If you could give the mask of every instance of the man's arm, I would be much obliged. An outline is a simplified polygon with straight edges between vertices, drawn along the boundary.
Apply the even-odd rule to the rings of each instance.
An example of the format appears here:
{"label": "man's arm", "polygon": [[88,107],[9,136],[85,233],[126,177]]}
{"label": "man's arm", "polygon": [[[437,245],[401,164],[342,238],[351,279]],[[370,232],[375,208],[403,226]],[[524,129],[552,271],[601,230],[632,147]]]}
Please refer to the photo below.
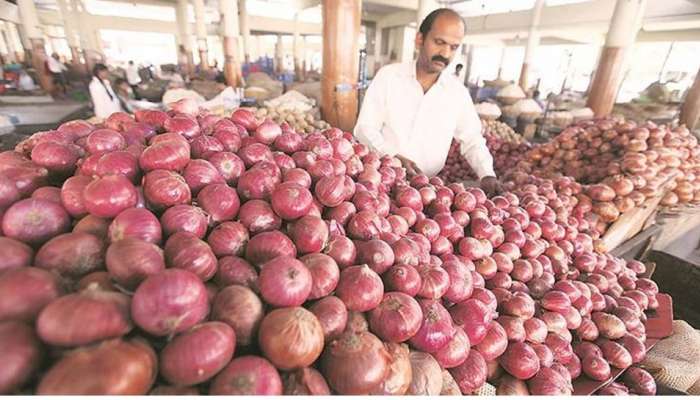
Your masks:
{"label": "man's arm", "polygon": [[388,76],[380,69],[377,73],[369,86],[365,94],[360,112],[354,131],[355,137],[361,142],[369,146],[381,154],[395,155],[395,151],[388,146],[382,133],[386,110],[386,93]]}

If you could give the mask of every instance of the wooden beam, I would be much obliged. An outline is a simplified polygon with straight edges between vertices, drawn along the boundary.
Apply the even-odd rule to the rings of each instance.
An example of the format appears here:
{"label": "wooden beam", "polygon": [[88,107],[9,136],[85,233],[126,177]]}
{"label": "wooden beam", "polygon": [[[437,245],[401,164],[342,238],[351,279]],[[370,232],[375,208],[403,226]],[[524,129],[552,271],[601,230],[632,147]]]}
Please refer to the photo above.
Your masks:
{"label": "wooden beam", "polygon": [[358,106],[358,97],[356,87],[358,79],[359,47],[359,36],[361,20],[361,0],[323,0],[323,63],[321,84],[322,100],[321,110],[324,119],[334,126],[347,131],[352,131],[356,121]]}
{"label": "wooden beam", "polygon": [[697,125],[700,118],[700,69],[695,78],[694,83],[689,90],[681,110],[680,122],[686,125],[691,130]]}

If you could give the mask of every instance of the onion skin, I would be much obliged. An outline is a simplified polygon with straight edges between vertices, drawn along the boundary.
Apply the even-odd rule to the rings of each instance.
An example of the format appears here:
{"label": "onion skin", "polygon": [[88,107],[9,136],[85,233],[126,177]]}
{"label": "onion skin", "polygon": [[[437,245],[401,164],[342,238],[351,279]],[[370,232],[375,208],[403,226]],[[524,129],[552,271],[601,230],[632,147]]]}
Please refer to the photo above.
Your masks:
{"label": "onion skin", "polygon": [[245,259],[254,265],[259,266],[279,256],[287,256],[295,258],[297,254],[296,248],[290,238],[279,231],[270,231],[268,232],[262,232],[252,237],[247,244],[245,252]]}
{"label": "onion skin", "polygon": [[317,318],[309,310],[299,307],[277,309],[267,314],[261,323],[258,335],[260,347],[264,355],[278,368],[284,370],[291,370],[310,366],[320,355],[323,349],[324,339],[322,327]]}
{"label": "onion skin", "polygon": [[401,343],[411,338],[417,333],[421,326],[423,314],[420,306],[416,300],[406,294],[399,292],[390,292],[384,294],[382,302],[374,309],[370,311],[369,322],[371,331],[384,341],[396,343]]}
{"label": "onion skin", "polygon": [[533,378],[528,381],[528,388],[531,395],[571,395],[573,391],[568,381],[563,377],[554,369],[545,367],[540,369],[540,370]]}
{"label": "onion skin", "polygon": [[312,278],[312,287],[308,299],[313,300],[325,297],[335,290],[339,281],[340,271],[336,262],[330,257],[324,254],[318,253],[313,253],[300,258],[311,274]]}
{"label": "onion skin", "polygon": [[217,261],[216,257],[208,244],[191,233],[187,232],[178,232],[171,236],[167,241],[164,247],[164,253],[166,262],[168,267],[186,270],[195,274],[204,282],[212,278],[215,274],[217,270]]}
{"label": "onion skin", "polygon": [[179,269],[166,269],[166,270],[148,277],[140,284],[133,296],[131,306],[131,316],[134,322],[142,329],[153,335],[160,336],[165,336],[185,331],[203,320],[209,312],[209,306],[206,288],[199,278],[191,272]]}
{"label": "onion skin", "polygon": [[235,331],[235,341],[238,346],[247,347],[253,343],[264,315],[264,307],[262,302],[256,294],[249,288],[239,285],[231,285],[222,289],[214,298],[211,315],[211,320],[221,321],[229,325]]}
{"label": "onion skin", "polygon": [[527,384],[523,381],[508,375],[502,377],[499,384],[497,388],[496,394],[499,396],[504,395],[525,396],[529,395]]}
{"label": "onion skin", "polygon": [[390,355],[392,360],[389,366],[389,372],[387,377],[376,390],[370,393],[376,395],[403,395],[407,392],[412,381],[412,366],[409,357],[409,350],[407,345],[403,344],[389,343],[385,343],[386,349]]}
{"label": "onion skin", "polygon": [[509,373],[517,379],[526,380],[531,378],[537,374],[540,368],[540,362],[539,358],[531,346],[524,343],[515,342],[510,344],[506,350],[500,358],[500,365]]}
{"label": "onion skin", "polygon": [[18,320],[32,323],[43,308],[63,293],[56,275],[41,269],[32,267],[24,267],[0,272],[0,308],[0,321],[11,320]]}
{"label": "onion skin", "polygon": [[442,368],[453,368],[462,364],[468,357],[470,347],[469,338],[461,327],[457,327],[454,335],[451,341],[446,345],[435,353],[432,354],[435,358]]}
{"label": "onion skin", "polygon": [[108,232],[110,242],[115,242],[127,238],[135,238],[156,244],[160,244],[162,237],[162,233],[160,223],[156,216],[148,210],[141,208],[129,208],[117,215],[110,225]]}
{"label": "onion skin", "polygon": [[119,213],[128,208],[135,207],[137,203],[138,194],[134,186],[127,178],[121,175],[110,175],[96,179],[86,186],[83,193],[83,198],[86,209],[90,214],[103,218],[111,218],[116,217]]}
{"label": "onion skin", "polygon": [[16,321],[4,321],[0,323],[0,362],[3,366],[0,372],[0,394],[11,394],[20,389],[29,381],[41,364],[42,356],[42,345],[31,327],[22,322]]}
{"label": "onion skin", "polygon": [[356,395],[367,394],[376,391],[389,374],[389,367],[392,361],[390,355],[380,340],[369,332],[345,332],[341,337],[329,343],[325,348],[321,357],[321,370],[333,390],[341,395]]}
{"label": "onion skin", "polygon": [[142,341],[137,340],[127,341],[118,339],[100,343],[92,347],[82,348],[68,354],[54,365],[42,378],[37,389],[37,395],[143,395],[147,393],[155,381],[157,374],[157,358],[152,349]]}
{"label": "onion skin", "polygon": [[213,380],[209,391],[209,395],[281,395],[283,391],[281,377],[273,365],[264,358],[256,356],[241,356],[233,359]]}
{"label": "onion skin", "polygon": [[416,351],[411,351],[409,357],[411,363],[412,375],[412,379],[407,394],[412,395],[439,395],[442,389],[442,371],[438,363],[430,354]]}
{"label": "onion skin", "polygon": [[236,340],[234,330],[229,326],[221,322],[205,322],[177,336],[167,344],[160,354],[159,362],[161,375],[173,385],[186,386],[195,385],[207,381],[215,375],[229,363],[234,353]]}
{"label": "onion skin", "polygon": [[280,256],[267,262],[261,267],[261,271],[258,282],[262,298],[269,304],[278,307],[288,307],[299,306],[307,300],[312,289],[312,275],[306,266],[300,261],[294,258],[284,256]]}
{"label": "onion skin", "polygon": [[384,288],[381,279],[377,273],[372,270],[366,265],[358,265],[343,269],[340,275],[340,279],[336,291],[336,296],[342,300],[350,311],[366,312],[375,308],[382,302]]}
{"label": "onion skin", "polygon": [[130,300],[128,296],[117,292],[103,291],[98,288],[89,287],[81,292],[67,295],[59,298],[50,303],[41,311],[36,321],[37,333],[43,342],[57,346],[78,346],[90,344],[98,341],[119,337],[128,333],[132,328],[129,313]]}
{"label": "onion skin", "polygon": [[598,381],[604,381],[610,378],[611,372],[610,366],[607,361],[600,356],[590,355],[583,358],[582,365],[582,370],[585,375],[591,379]]}

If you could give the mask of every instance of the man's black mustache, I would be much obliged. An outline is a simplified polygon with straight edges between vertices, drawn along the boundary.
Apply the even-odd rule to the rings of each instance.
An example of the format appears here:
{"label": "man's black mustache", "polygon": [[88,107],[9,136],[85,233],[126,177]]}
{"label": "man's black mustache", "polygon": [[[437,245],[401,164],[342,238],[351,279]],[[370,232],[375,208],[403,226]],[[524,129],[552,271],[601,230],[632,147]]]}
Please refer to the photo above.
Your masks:
{"label": "man's black mustache", "polygon": [[449,64],[449,60],[441,56],[437,55],[431,58],[432,61],[438,61],[442,62],[446,65]]}

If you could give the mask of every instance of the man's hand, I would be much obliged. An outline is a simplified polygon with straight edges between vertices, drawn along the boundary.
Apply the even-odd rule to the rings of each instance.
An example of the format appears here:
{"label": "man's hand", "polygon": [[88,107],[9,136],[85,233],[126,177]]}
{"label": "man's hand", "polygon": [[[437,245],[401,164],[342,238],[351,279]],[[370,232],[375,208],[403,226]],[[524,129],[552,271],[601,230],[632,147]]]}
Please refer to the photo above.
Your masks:
{"label": "man's hand", "polygon": [[400,155],[399,155],[394,156],[401,161],[402,165],[406,170],[407,176],[413,176],[422,174],[422,172],[415,162],[405,157]]}
{"label": "man's hand", "polygon": [[496,177],[492,176],[487,176],[480,179],[480,184],[481,188],[485,191],[487,195],[491,196],[499,194],[503,192],[503,188],[500,181]]}

